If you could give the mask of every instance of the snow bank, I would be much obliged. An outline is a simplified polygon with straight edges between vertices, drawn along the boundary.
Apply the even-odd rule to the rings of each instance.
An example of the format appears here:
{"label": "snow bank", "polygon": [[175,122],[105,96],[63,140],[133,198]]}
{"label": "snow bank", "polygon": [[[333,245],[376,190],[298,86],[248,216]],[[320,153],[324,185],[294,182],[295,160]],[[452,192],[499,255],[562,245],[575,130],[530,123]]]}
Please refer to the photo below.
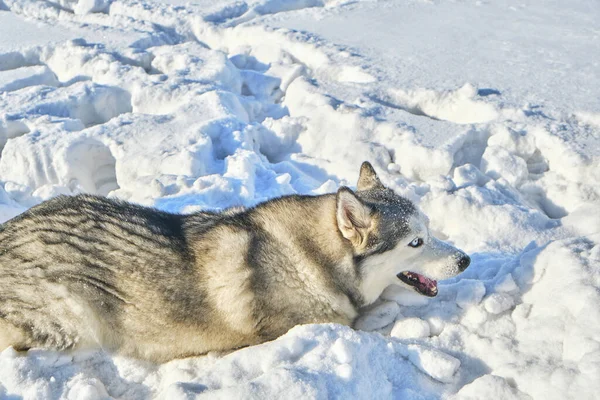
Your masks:
{"label": "snow bank", "polygon": [[[383,59],[371,60],[310,33],[268,26],[268,17],[288,13],[318,18],[337,13],[373,10],[368,2],[272,1],[215,3],[206,9],[191,3],[184,7],[138,0],[37,2],[25,0],[4,0],[11,18],[32,18],[74,33],[72,39],[54,43],[40,39],[0,50],[0,213],[2,222],[54,195],[87,192],[117,197],[175,212],[253,205],[273,197],[292,193],[317,194],[335,191],[340,185],[355,185],[361,161],[372,161],[385,184],[417,203],[430,218],[432,231],[472,254],[472,265],[459,277],[440,283],[439,296],[430,299],[393,285],[356,320],[357,330],[335,325],[299,326],[276,341],[226,354],[215,354],[154,365],[99,352],[60,353],[34,350],[25,355],[6,348],[0,355],[0,397],[49,398],[215,398],[459,398],[594,398],[600,387],[600,316],[596,307],[600,290],[600,139],[596,115],[577,105],[567,113],[555,113],[552,107],[505,101],[499,93],[462,80],[448,85],[401,85],[386,80],[394,66]],[[414,3],[414,7],[443,7],[447,5]],[[452,134],[437,135],[445,128]]]}

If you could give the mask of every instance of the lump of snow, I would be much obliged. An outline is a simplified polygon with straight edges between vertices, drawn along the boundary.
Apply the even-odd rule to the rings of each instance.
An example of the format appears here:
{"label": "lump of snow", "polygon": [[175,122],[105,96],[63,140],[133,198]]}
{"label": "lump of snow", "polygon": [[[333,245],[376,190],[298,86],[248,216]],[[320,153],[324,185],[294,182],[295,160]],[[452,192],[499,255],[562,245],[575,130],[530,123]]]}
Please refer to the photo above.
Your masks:
{"label": "lump of snow", "polygon": [[77,14],[81,15],[91,13],[98,13],[105,12],[108,8],[110,4],[110,0],[79,0],[73,10]]}
{"label": "lump of snow", "polygon": [[489,180],[478,168],[471,164],[466,164],[459,167],[455,168],[453,175],[453,181],[457,187],[465,187],[473,185],[482,186]]}
{"label": "lump of snow", "polygon": [[469,384],[464,386],[457,394],[451,397],[454,400],[475,400],[482,399],[507,400],[523,400],[530,399],[530,397],[509,384],[507,380],[498,376],[489,374],[478,378]]}
{"label": "lump of snow", "polygon": [[484,306],[486,310],[490,313],[495,314],[499,314],[507,310],[508,310],[514,306],[514,301],[513,297],[505,293],[493,293],[484,300]]}
{"label": "lump of snow", "polygon": [[523,134],[507,127],[503,125],[497,125],[492,128],[492,135],[488,140],[488,146],[496,146],[501,147],[523,159],[527,160],[534,154],[537,149],[533,134]]}
{"label": "lump of snow", "polygon": [[460,366],[461,364],[459,360],[447,354],[437,350],[430,349],[415,345],[408,345],[408,358],[417,368],[428,375],[435,380],[445,383],[449,383],[453,381],[453,376]]}
{"label": "lump of snow", "polygon": [[430,189],[440,191],[451,192],[456,189],[456,185],[452,179],[448,176],[442,175],[438,177],[430,180]]}
{"label": "lump of snow", "polygon": [[476,330],[479,328],[487,321],[488,315],[486,312],[479,307],[472,307],[467,309],[461,320],[461,323],[472,330]]}
{"label": "lump of snow", "polygon": [[500,278],[494,287],[495,292],[514,292],[518,290],[519,289],[510,273],[509,273],[504,276]]}
{"label": "lump of snow", "polygon": [[480,303],[486,292],[485,286],[482,281],[476,280],[467,280],[465,279],[460,282],[460,287],[457,292],[456,298],[456,302],[458,306],[464,309],[472,305],[476,305]]}
{"label": "lump of snow", "polygon": [[78,15],[83,15],[93,13],[105,12],[108,8],[110,4],[111,0],[56,0],[55,2],[65,9],[73,12]]}
{"label": "lump of snow", "polygon": [[525,181],[529,173],[525,160],[503,148],[498,146],[489,146],[486,149],[482,157],[481,164],[481,169],[485,174],[494,179],[504,178],[508,183],[515,187],[518,186]]}
{"label": "lump of snow", "polygon": [[103,383],[97,379],[93,378],[85,378],[82,373],[71,380],[68,385],[66,399],[81,400],[94,400],[108,398],[109,396]]}
{"label": "lump of snow", "polygon": [[397,338],[420,338],[429,337],[431,332],[428,322],[423,320],[419,318],[407,318],[396,321],[390,335]]}
{"label": "lump of snow", "polygon": [[343,364],[335,367],[335,373],[341,378],[346,381],[349,381],[352,377],[353,373],[353,369],[351,365],[347,364]]}
{"label": "lump of snow", "polygon": [[430,336],[435,336],[440,335],[443,331],[447,323],[442,317],[438,316],[430,316],[427,320],[430,330]]}

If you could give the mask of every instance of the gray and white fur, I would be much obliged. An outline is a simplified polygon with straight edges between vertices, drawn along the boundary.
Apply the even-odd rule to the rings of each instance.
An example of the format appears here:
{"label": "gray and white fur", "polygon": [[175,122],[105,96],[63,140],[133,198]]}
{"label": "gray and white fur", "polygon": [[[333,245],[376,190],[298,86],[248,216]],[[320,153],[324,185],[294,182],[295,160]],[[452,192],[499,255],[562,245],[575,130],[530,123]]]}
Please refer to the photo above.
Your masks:
{"label": "gray and white fur", "polygon": [[177,215],[116,200],[88,195],[55,198],[32,208],[0,227],[0,350],[11,346],[20,351],[36,347],[62,350],[99,347],[125,355],[158,362],[216,351],[226,351],[275,339],[297,324],[336,322],[351,326],[360,308],[375,301],[387,286],[394,283],[407,286],[431,297],[438,292],[434,281],[456,275],[468,265],[469,259],[463,252],[432,237],[429,232],[427,219],[411,202],[383,186],[369,163],[363,163],[356,192],[342,186],[337,193],[315,196],[287,196],[270,200],[250,209]]}

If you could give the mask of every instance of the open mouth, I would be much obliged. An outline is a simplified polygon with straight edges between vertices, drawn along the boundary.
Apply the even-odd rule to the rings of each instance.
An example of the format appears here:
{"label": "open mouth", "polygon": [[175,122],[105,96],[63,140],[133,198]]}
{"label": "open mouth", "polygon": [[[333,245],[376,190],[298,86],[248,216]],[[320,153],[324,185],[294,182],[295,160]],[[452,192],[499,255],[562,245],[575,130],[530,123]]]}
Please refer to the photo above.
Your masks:
{"label": "open mouth", "polygon": [[411,286],[419,293],[426,296],[431,297],[435,297],[438,293],[437,285],[437,281],[428,278],[422,275],[409,271],[398,273],[397,277],[403,282]]}

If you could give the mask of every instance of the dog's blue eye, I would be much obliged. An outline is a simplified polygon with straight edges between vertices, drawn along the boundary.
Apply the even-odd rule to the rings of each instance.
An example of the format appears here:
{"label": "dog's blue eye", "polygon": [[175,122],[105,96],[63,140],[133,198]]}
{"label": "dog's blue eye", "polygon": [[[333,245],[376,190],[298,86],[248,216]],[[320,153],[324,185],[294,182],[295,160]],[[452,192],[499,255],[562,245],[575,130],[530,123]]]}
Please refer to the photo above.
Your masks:
{"label": "dog's blue eye", "polygon": [[423,244],[423,240],[420,238],[416,238],[408,244],[410,245],[408,246],[415,248],[419,247]]}

